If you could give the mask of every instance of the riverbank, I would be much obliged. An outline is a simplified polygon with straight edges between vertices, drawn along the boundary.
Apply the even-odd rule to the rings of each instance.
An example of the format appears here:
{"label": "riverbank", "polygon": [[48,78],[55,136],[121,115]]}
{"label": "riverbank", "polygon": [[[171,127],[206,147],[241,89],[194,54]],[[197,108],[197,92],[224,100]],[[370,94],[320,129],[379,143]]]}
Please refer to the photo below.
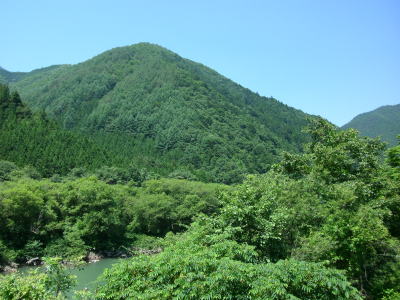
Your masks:
{"label": "riverbank", "polygon": [[[123,259],[139,255],[152,255],[160,253],[163,248],[159,247],[151,249],[137,248],[135,247],[131,249],[117,250],[106,250],[97,252],[89,251],[86,256],[80,260],[89,264],[98,262],[105,259]],[[4,265],[0,265],[0,273],[12,273],[17,272],[19,268],[28,267],[34,267],[43,265],[43,261],[42,257],[34,257],[28,259],[22,263],[11,262]],[[76,263],[69,260],[62,260],[62,263],[66,265],[73,265]]]}

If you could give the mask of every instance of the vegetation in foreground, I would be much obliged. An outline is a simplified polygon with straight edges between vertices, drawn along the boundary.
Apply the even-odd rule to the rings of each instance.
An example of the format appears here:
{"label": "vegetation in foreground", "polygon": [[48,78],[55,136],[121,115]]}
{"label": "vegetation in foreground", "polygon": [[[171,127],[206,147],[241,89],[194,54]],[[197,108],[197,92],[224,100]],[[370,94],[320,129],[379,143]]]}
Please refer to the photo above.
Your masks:
{"label": "vegetation in foreground", "polygon": [[[126,223],[127,233],[139,232],[160,237],[170,230],[162,242],[163,252],[154,256],[141,255],[128,259],[105,272],[102,279],[104,284],[92,293],[85,293],[85,297],[92,299],[345,299],[398,299],[400,295],[399,231],[400,183],[400,145],[387,151],[385,163],[381,159],[384,145],[377,140],[359,137],[355,130],[342,131],[323,120],[317,120],[309,130],[312,140],[304,154],[284,154],[283,159],[266,174],[249,176],[244,183],[221,191],[219,196],[198,209],[200,195],[187,197],[187,205],[158,205],[171,202],[171,192],[165,190],[165,183],[173,179],[156,180],[135,188],[124,185],[111,185],[94,178],[83,178],[61,183],[42,198],[56,206],[56,211],[64,212],[63,206],[73,205],[62,215],[66,217],[46,228],[56,230],[67,224],[61,238],[67,243],[69,238],[83,245],[89,245],[93,241],[113,243],[106,234],[117,225],[112,221],[125,219],[116,212],[119,203],[125,203],[124,209],[131,218]],[[199,215],[184,233],[184,227],[165,226],[165,222],[153,222],[161,217],[172,218],[186,211],[190,216],[184,224],[189,224],[191,216]],[[26,220],[7,220],[7,224],[13,224],[19,229],[22,224],[33,224],[30,218]],[[140,217],[154,210],[158,211],[145,219],[153,223],[143,225]],[[2,277],[0,295],[6,291],[8,277]],[[134,200],[125,201],[136,196],[146,210],[140,211]],[[20,179],[8,182],[2,186],[25,185]],[[80,222],[75,205],[86,210]],[[36,287],[29,280],[22,284],[27,291]],[[102,226],[87,228],[91,217]],[[10,189],[7,195],[16,195],[15,199],[27,199]],[[2,205],[17,202],[1,196]],[[40,186],[51,186],[50,180],[36,182]],[[25,193],[36,197],[40,188]],[[11,293],[4,299],[19,299]],[[79,204],[88,194],[90,201]],[[105,209],[104,216],[98,215],[101,207]],[[105,206],[95,207],[96,199]],[[179,224],[182,218],[177,218],[171,224]],[[48,216],[57,216],[50,208]],[[152,200],[158,197],[170,200]],[[49,246],[55,240],[49,239]],[[203,183],[187,182],[194,185]],[[176,203],[183,203],[181,198]]]}

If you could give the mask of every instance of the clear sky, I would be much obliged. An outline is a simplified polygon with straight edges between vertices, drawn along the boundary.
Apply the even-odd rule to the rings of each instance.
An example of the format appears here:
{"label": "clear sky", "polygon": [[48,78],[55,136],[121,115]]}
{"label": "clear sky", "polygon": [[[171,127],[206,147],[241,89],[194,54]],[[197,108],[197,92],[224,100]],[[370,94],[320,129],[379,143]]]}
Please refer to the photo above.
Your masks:
{"label": "clear sky", "polygon": [[285,103],[309,113],[320,115],[338,125],[342,125],[361,112],[369,111],[383,105],[400,103],[400,0],[278,0],[274,1],[262,0],[213,0],[209,1],[171,0],[156,1],[88,0],[2,0],[0,23],[2,30],[0,46],[0,66],[11,71],[26,71],[55,64],[72,64],[84,61],[110,48],[142,42],[152,42],[163,46],[187,58],[204,64],[242,85],[265,96],[272,96]]}

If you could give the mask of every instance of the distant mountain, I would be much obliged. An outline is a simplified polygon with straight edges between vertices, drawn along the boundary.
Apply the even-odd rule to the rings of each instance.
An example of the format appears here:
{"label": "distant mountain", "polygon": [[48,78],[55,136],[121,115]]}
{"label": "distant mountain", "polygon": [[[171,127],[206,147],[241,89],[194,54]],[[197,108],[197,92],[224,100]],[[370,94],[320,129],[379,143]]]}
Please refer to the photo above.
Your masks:
{"label": "distant mountain", "polygon": [[21,79],[26,73],[22,72],[10,72],[0,67],[0,83],[10,83],[15,82]]}
{"label": "distant mountain", "polygon": [[357,116],[348,123],[343,126],[342,129],[352,128],[357,129],[363,135],[371,137],[376,137],[380,136],[383,140],[389,143],[389,145],[393,146],[397,144],[397,136],[400,135],[400,104],[396,105],[391,105],[379,107],[379,108],[370,112],[364,113]]}
{"label": "distant mountain", "polygon": [[[106,134],[128,155],[135,155],[137,160],[162,171],[168,165],[175,168],[189,170],[200,179],[230,183],[238,181],[245,173],[256,173],[266,171],[271,163],[275,162],[282,150],[300,151],[307,138],[301,130],[307,123],[307,114],[283,104],[272,98],[262,97],[239,85],[201,64],[185,59],[162,47],[146,43],[112,49],[82,63],[74,65],[60,65],[34,71],[24,75],[16,82],[11,82],[11,87],[18,90],[26,103],[35,110],[44,109],[48,115],[58,120],[65,128],[89,132],[95,136],[99,133]],[[138,150],[129,152],[131,148],[124,145],[125,141],[135,144]],[[107,139],[101,141],[108,147]]]}

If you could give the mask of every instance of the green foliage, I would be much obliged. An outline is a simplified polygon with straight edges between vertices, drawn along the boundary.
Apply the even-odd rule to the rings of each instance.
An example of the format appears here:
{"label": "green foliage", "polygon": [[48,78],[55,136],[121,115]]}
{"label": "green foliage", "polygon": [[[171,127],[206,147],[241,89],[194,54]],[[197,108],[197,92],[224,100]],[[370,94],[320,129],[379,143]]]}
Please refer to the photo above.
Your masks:
{"label": "green foliage", "polygon": [[384,297],[383,296],[382,300],[400,300],[400,292],[395,292],[395,291],[391,289],[386,291],[385,290]]}
{"label": "green foliage", "polygon": [[[398,145],[387,150],[387,162],[392,169],[391,168],[392,173],[391,175],[398,179],[400,179],[400,145]],[[400,135],[399,137],[398,136],[400,142]]]}
{"label": "green foliage", "polygon": [[0,298],[6,300],[33,300],[46,299],[44,300],[57,299],[46,288],[46,282],[47,276],[43,273],[35,272],[25,276],[21,276],[20,274],[0,275]]}
{"label": "green foliage", "polygon": [[132,241],[133,251],[140,251],[144,249],[147,250],[156,249],[161,247],[163,243],[164,240],[162,238],[151,236],[144,234],[136,234],[132,237],[133,243]]}
{"label": "green foliage", "polygon": [[217,212],[219,206],[219,202],[217,198],[217,193],[227,188],[225,186],[217,184],[209,184],[179,179],[162,179],[158,180],[151,180],[144,183],[142,188],[135,190],[135,194],[129,203],[127,211],[132,220],[129,226],[129,231],[137,233],[143,233],[156,236],[164,236],[168,231],[177,232],[181,231],[191,223],[193,217],[200,213],[204,213],[209,215]]}
{"label": "green foliage", "polygon": [[44,204],[44,199],[37,191],[36,186],[29,187],[24,183],[6,183],[0,190],[0,225],[0,238],[5,242],[14,248],[22,248],[28,240],[32,237],[35,225],[39,221],[39,217],[41,213],[41,208]]}
{"label": "green foliage", "polygon": [[44,258],[44,267],[33,270],[26,274],[18,273],[6,275],[0,275],[0,298],[6,300],[61,300],[66,299],[65,294],[76,284],[76,279],[74,275],[71,275],[66,266],[62,264],[60,258],[54,257],[56,258]]}
{"label": "green foliage", "polygon": [[114,153],[124,152],[133,164],[165,176],[178,169],[192,173],[198,180],[228,183],[241,182],[243,174],[265,172],[278,158],[280,150],[299,151],[307,136],[296,129],[307,125],[306,114],[289,107],[272,98],[265,98],[244,88],[204,66],[182,58],[174,53],[156,45],[142,43],[127,47],[115,48],[78,65],[58,66],[29,73],[12,86],[18,89],[26,102],[35,110],[44,110],[68,129],[76,129],[95,134],[101,140],[106,139],[107,146]]}
{"label": "green foliage", "polygon": [[[222,197],[223,207],[219,217],[222,221],[221,228],[233,228],[233,239],[255,246],[257,251],[264,256],[274,261],[287,257],[299,236],[306,234],[312,226],[317,226],[323,221],[324,211],[317,208],[321,206],[321,200],[318,194],[318,188],[313,183],[305,180],[297,181],[280,174],[271,172],[265,175],[249,177],[246,181],[232,192],[225,193]],[[310,206],[315,209],[310,210]]]}
{"label": "green foliage", "polygon": [[302,159],[297,158],[291,161],[289,156],[279,165],[274,168],[287,176],[297,176],[297,182],[306,181],[315,186],[315,192],[321,205],[316,206],[312,204],[314,214],[322,213],[322,222],[315,224],[307,224],[311,229],[309,235],[303,235],[292,252],[297,257],[309,260],[327,260],[332,265],[340,269],[345,269],[349,277],[356,282],[358,287],[364,294],[378,296],[382,296],[382,290],[397,287],[400,279],[399,273],[393,266],[399,264],[400,244],[398,239],[399,211],[399,197],[398,180],[394,175],[396,171],[395,157],[396,149],[389,151],[388,161],[391,165],[383,166],[380,159],[384,147],[376,140],[358,137],[354,130],[339,131],[321,119],[311,128],[312,142]]}
{"label": "green foliage", "polygon": [[[169,231],[183,231],[197,213],[212,214],[218,210],[217,192],[228,188],[222,185],[202,183],[176,179],[166,179],[145,181],[142,187],[115,185],[110,185],[94,177],[71,178],[58,181],[23,178],[4,182],[0,187],[0,258],[3,262],[16,260],[23,262],[30,258],[43,255],[69,257],[83,257],[90,251],[115,250],[122,246],[142,247],[145,243],[141,237],[145,234],[155,236],[162,236]],[[146,244],[157,244],[154,240]]]}
{"label": "green foliage", "polygon": [[358,292],[349,283],[343,273],[336,270],[327,268],[322,263],[309,263],[298,261],[292,259],[290,260],[282,260],[274,264],[260,265],[262,275],[257,277],[253,285],[253,290],[249,291],[253,299],[346,299],[362,299]]}
{"label": "green foliage", "polygon": [[[306,124],[304,115],[272,99],[259,97],[204,67],[184,59],[155,45],[141,44],[130,47],[114,49],[80,65],[55,67],[26,74],[18,84],[36,109],[45,108],[66,127],[86,131],[79,133],[62,130],[43,114],[33,114],[6,85],[0,85],[1,158],[9,161],[0,161],[0,264],[39,256],[83,257],[87,252],[131,248],[139,255],[113,267],[104,274],[101,287],[92,294],[81,291],[76,296],[85,299],[333,299],[397,299],[400,292],[400,145],[388,150],[386,161],[382,160],[384,144],[375,139],[360,137],[355,130],[341,130],[322,119],[310,119],[309,142],[303,154],[298,153],[306,136],[294,130]],[[47,272],[33,274],[23,278],[16,275],[0,277],[0,296],[9,299],[53,299],[72,286],[73,281],[57,258],[47,260]],[[265,171],[276,161],[281,150],[289,150],[297,153],[282,152],[282,160],[263,175],[244,175]],[[244,183],[232,187],[195,181],[239,182],[245,177]],[[164,250],[157,255],[144,255],[142,249]],[[32,164],[39,172],[31,167],[17,167]],[[51,179],[40,179],[43,174]]]}
{"label": "green foliage", "polygon": [[400,239],[400,145],[398,145],[389,149],[388,148],[386,161],[388,166],[385,170],[385,174],[389,179],[390,188],[386,195],[386,200],[385,202],[387,207],[391,213],[385,218],[385,222],[391,234],[396,237]]}
{"label": "green foliage", "polygon": [[227,235],[213,233],[208,219],[206,219],[197,223],[193,224],[190,230],[180,237],[173,238],[161,254],[154,256],[140,256],[118,264],[104,274],[103,279],[106,283],[100,287],[96,294],[96,299],[221,299],[361,299],[356,291],[346,280],[344,275],[335,270],[328,269],[324,265],[297,261],[293,260],[281,261],[275,264],[269,263],[256,264],[257,256],[251,247],[227,239]]}
{"label": "green foliage", "polygon": [[46,251],[49,255],[74,256],[84,256],[89,248],[108,249],[120,244],[124,234],[126,223],[122,211],[122,193],[108,185],[93,178],[87,178],[61,183],[52,183],[48,181],[25,180],[10,182],[0,188],[0,200],[1,214],[0,238],[9,248],[20,250],[19,260],[39,255]]}
{"label": "green foliage", "polygon": [[[395,230],[398,219],[398,182],[392,179],[392,169],[397,166],[384,166],[380,160],[382,145],[378,141],[359,137],[354,130],[341,131],[322,120],[316,120],[310,130],[312,139],[304,155],[285,155],[283,161],[266,174],[249,176],[244,183],[221,193],[221,208],[219,213],[212,217],[198,219],[184,234],[167,238],[163,253],[153,256],[141,256],[114,268],[104,275],[105,284],[96,297],[100,299],[121,299],[125,297],[148,299],[179,298],[214,299],[361,299],[361,295],[374,299],[384,297],[385,290],[396,295],[400,280],[399,265],[400,244]],[[169,210],[163,204],[163,197],[158,193],[161,212]],[[352,288],[349,282],[358,289],[359,294]],[[154,213],[150,219],[158,219]]]}
{"label": "green foliage", "polygon": [[3,181],[10,180],[11,178],[12,172],[18,169],[16,165],[13,163],[8,161],[0,160],[0,182]]}
{"label": "green foliage", "polygon": [[334,126],[322,119],[314,119],[309,129],[312,139],[308,151],[310,154],[313,164],[313,171],[323,178],[328,183],[334,183],[355,180],[360,180],[368,184],[372,178],[376,177],[379,169],[380,161],[380,155],[384,149],[384,144],[377,139],[362,138],[358,136],[358,131],[352,130],[340,131]]}
{"label": "green foliage", "polygon": [[150,177],[145,170],[138,168],[132,165],[129,166],[124,168],[112,167],[105,167],[105,166],[101,168],[96,170],[94,174],[101,180],[109,184],[122,184],[131,183],[139,185],[145,180],[149,178],[146,177]]}
{"label": "green foliage", "polygon": [[52,293],[56,296],[59,296],[60,294],[64,294],[69,290],[76,284],[76,279],[74,275],[70,275],[66,267],[62,264],[62,260],[58,256],[53,258],[44,258],[45,267],[45,273],[46,275],[44,283],[45,283],[46,290]]}
{"label": "green foliage", "polygon": [[8,259],[8,256],[6,252],[7,252],[7,247],[5,246],[3,241],[1,239],[0,241],[0,265],[2,265],[6,263]]}
{"label": "green foliage", "polygon": [[[42,176],[50,176],[54,174],[65,174],[75,167],[86,167],[92,169],[98,168],[106,163],[109,159],[109,154],[89,138],[79,134],[63,130],[56,124],[48,120],[45,115],[40,113],[34,114],[22,103],[18,93],[14,92],[10,94],[7,86],[0,84],[0,158],[5,160],[12,161],[20,166],[33,165]],[[0,180],[4,180],[5,172],[10,172],[5,169],[4,161],[0,167]]]}

